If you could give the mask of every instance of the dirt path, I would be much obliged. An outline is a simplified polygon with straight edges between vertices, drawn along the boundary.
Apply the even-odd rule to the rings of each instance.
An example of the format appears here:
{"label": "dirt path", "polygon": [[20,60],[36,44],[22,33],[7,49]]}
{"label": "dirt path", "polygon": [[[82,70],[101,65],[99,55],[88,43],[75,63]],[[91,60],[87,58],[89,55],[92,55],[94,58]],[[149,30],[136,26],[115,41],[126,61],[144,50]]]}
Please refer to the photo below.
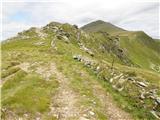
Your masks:
{"label": "dirt path", "polygon": [[57,94],[53,97],[53,102],[51,106],[50,105],[51,109],[51,114],[52,114],[59,120],[65,120],[77,117],[79,114],[80,113],[78,109],[75,105],[75,104],[77,100],[77,95],[73,92],[75,91],[72,91],[68,84],[69,84],[69,79],[65,77],[62,73],[58,71],[55,65],[55,63],[54,65],[52,62],[51,67],[52,70],[59,82],[59,86]]}
{"label": "dirt path", "polygon": [[97,83],[92,86],[94,88],[93,90],[93,94],[99,99],[101,103],[103,108],[102,108],[103,110],[106,114],[109,120],[133,120],[130,115],[118,107],[111,96],[108,94],[106,94],[106,93],[101,86],[102,85],[100,85]]}
{"label": "dirt path", "polygon": [[[82,117],[81,112],[77,106],[75,105],[80,96],[77,96],[73,90],[69,87],[69,79],[65,77],[65,75],[57,70],[56,65],[52,63],[50,69],[55,75],[58,80],[60,85],[57,93],[53,98],[53,102],[51,106],[51,114],[53,114],[59,120],[65,120],[76,119],[74,118],[81,120],[90,120]],[[93,95],[96,96],[99,100],[101,104],[101,109],[107,117],[110,120],[132,120],[131,116],[127,113],[118,107],[111,96],[112,95],[107,94],[105,90],[102,87],[97,81],[94,81],[90,84],[92,85]]]}

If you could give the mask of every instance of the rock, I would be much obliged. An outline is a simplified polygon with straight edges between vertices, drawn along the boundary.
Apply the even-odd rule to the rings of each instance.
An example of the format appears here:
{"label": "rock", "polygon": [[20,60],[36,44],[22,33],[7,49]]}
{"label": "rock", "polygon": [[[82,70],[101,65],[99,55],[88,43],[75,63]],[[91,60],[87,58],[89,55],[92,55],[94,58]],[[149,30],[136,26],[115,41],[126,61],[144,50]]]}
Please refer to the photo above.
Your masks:
{"label": "rock", "polygon": [[150,93],[155,95],[157,90],[158,89],[153,89],[149,91]]}
{"label": "rock", "polygon": [[36,120],[41,120],[41,118],[39,117],[37,117]]}
{"label": "rock", "polygon": [[88,52],[93,58],[94,54],[93,52],[89,50]]}
{"label": "rock", "polygon": [[75,55],[74,54],[73,59],[80,61],[81,61],[82,58],[81,55]]}
{"label": "rock", "polygon": [[123,74],[122,72],[120,75],[114,77],[113,79],[117,79],[121,77]]}
{"label": "rock", "polygon": [[84,117],[87,117],[87,114],[83,114]]}
{"label": "rock", "polygon": [[158,97],[155,99],[157,103],[158,104],[160,105],[160,97]]}
{"label": "rock", "polygon": [[52,30],[55,32],[59,31],[58,30],[58,28],[59,27],[56,26],[52,27]]}
{"label": "rock", "polygon": [[69,43],[69,40],[66,36],[60,35],[55,36],[58,38],[56,39],[63,40],[67,43]]}
{"label": "rock", "polygon": [[91,67],[90,66],[92,65],[90,61],[85,61],[85,66]]}
{"label": "rock", "polygon": [[138,82],[136,83],[142,87],[147,87],[149,85],[147,85],[143,82],[136,81]]}
{"label": "rock", "polygon": [[143,99],[141,100],[145,99],[145,95],[144,97],[145,92],[142,92],[140,96],[140,99]]}
{"label": "rock", "polygon": [[154,116],[158,119],[160,119],[160,117],[158,116],[156,111],[153,110],[149,112],[153,113],[151,114]]}
{"label": "rock", "polygon": [[125,79],[120,79],[117,81],[121,84],[125,82],[127,80]]}
{"label": "rock", "polygon": [[128,77],[127,80],[133,81],[136,80],[132,77]]}
{"label": "rock", "polygon": [[92,56],[94,56],[94,54],[91,50],[87,48],[81,43],[80,45],[80,49],[84,50],[86,52]]}
{"label": "rock", "polygon": [[80,120],[90,120],[84,117],[80,117]]}
{"label": "rock", "polygon": [[38,37],[42,38],[43,40],[46,36],[47,38],[47,34],[42,31],[44,29],[39,28],[35,28],[35,32],[37,33]]}
{"label": "rock", "polygon": [[70,34],[66,32],[64,32],[64,37],[65,35],[68,39],[70,36]]}
{"label": "rock", "polygon": [[56,39],[54,38],[51,42],[51,47],[56,49],[57,48],[56,45]]}
{"label": "rock", "polygon": [[97,74],[100,70],[100,66],[97,66],[96,69]]}
{"label": "rock", "polygon": [[95,116],[95,113],[91,111],[89,111],[89,114],[93,116],[94,114]]}
{"label": "rock", "polygon": [[113,82],[113,78],[111,78],[110,81],[111,84]]}
{"label": "rock", "polygon": [[64,41],[64,42],[69,43],[69,40],[67,36],[62,36],[62,37]]}
{"label": "rock", "polygon": [[119,88],[118,89],[119,93],[120,92],[125,88],[123,87]]}

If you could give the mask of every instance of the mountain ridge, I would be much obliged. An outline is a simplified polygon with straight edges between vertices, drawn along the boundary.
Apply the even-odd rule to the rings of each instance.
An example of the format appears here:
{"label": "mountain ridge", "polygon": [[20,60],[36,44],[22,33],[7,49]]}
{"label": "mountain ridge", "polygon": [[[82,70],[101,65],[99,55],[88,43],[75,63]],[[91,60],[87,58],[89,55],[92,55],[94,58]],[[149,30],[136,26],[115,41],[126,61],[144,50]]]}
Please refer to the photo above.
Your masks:
{"label": "mountain ridge", "polygon": [[[62,120],[66,119],[85,120],[89,119],[96,120],[98,119],[103,120],[109,119],[113,120],[118,119],[151,119],[149,120],[159,119],[160,91],[159,83],[160,77],[160,60],[157,45],[150,43],[150,38],[143,36],[143,33],[137,36],[131,35],[126,32],[126,36],[110,34],[106,31],[86,32],[78,27],[77,25],[63,24],[55,22],[52,22],[41,28],[32,27],[31,29],[21,32],[15,37],[2,44],[2,81],[1,85],[2,89],[2,112],[1,119],[28,119],[33,120],[37,119],[48,120]],[[145,40],[149,41],[147,44]]]}

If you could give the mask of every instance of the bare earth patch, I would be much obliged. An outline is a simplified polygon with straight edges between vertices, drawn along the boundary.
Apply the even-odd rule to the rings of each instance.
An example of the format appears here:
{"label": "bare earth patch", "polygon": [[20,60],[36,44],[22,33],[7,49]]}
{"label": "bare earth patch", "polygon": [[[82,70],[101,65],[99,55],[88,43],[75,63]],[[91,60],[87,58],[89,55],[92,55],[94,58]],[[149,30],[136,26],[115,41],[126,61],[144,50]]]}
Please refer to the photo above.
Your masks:
{"label": "bare earth patch", "polygon": [[53,114],[57,119],[61,120],[65,120],[73,118],[77,118],[80,112],[76,106],[75,105],[78,98],[78,97],[75,93],[69,86],[68,83],[69,85],[69,79],[65,77],[62,73],[58,71],[55,65],[55,64],[52,63],[51,66],[51,70],[52,68],[53,72],[58,80],[60,85],[59,86],[57,94],[53,97],[53,102],[51,106],[50,105],[51,109],[50,115],[51,114]]}

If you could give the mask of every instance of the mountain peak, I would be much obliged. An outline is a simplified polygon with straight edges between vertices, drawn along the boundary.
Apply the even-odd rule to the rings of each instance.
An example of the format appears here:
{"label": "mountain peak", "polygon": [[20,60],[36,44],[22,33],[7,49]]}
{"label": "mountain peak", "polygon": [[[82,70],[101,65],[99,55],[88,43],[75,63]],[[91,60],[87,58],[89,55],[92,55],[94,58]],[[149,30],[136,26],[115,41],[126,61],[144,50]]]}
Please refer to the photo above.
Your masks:
{"label": "mountain peak", "polygon": [[125,31],[123,29],[118,27],[114,25],[109,22],[107,22],[100,20],[96,20],[98,21],[94,21],[82,27],[83,30],[89,32],[93,32],[102,31],[110,33],[117,32]]}
{"label": "mountain peak", "polygon": [[93,23],[101,23],[99,24],[103,23],[107,23],[105,21],[101,20],[97,20],[92,22]]}

